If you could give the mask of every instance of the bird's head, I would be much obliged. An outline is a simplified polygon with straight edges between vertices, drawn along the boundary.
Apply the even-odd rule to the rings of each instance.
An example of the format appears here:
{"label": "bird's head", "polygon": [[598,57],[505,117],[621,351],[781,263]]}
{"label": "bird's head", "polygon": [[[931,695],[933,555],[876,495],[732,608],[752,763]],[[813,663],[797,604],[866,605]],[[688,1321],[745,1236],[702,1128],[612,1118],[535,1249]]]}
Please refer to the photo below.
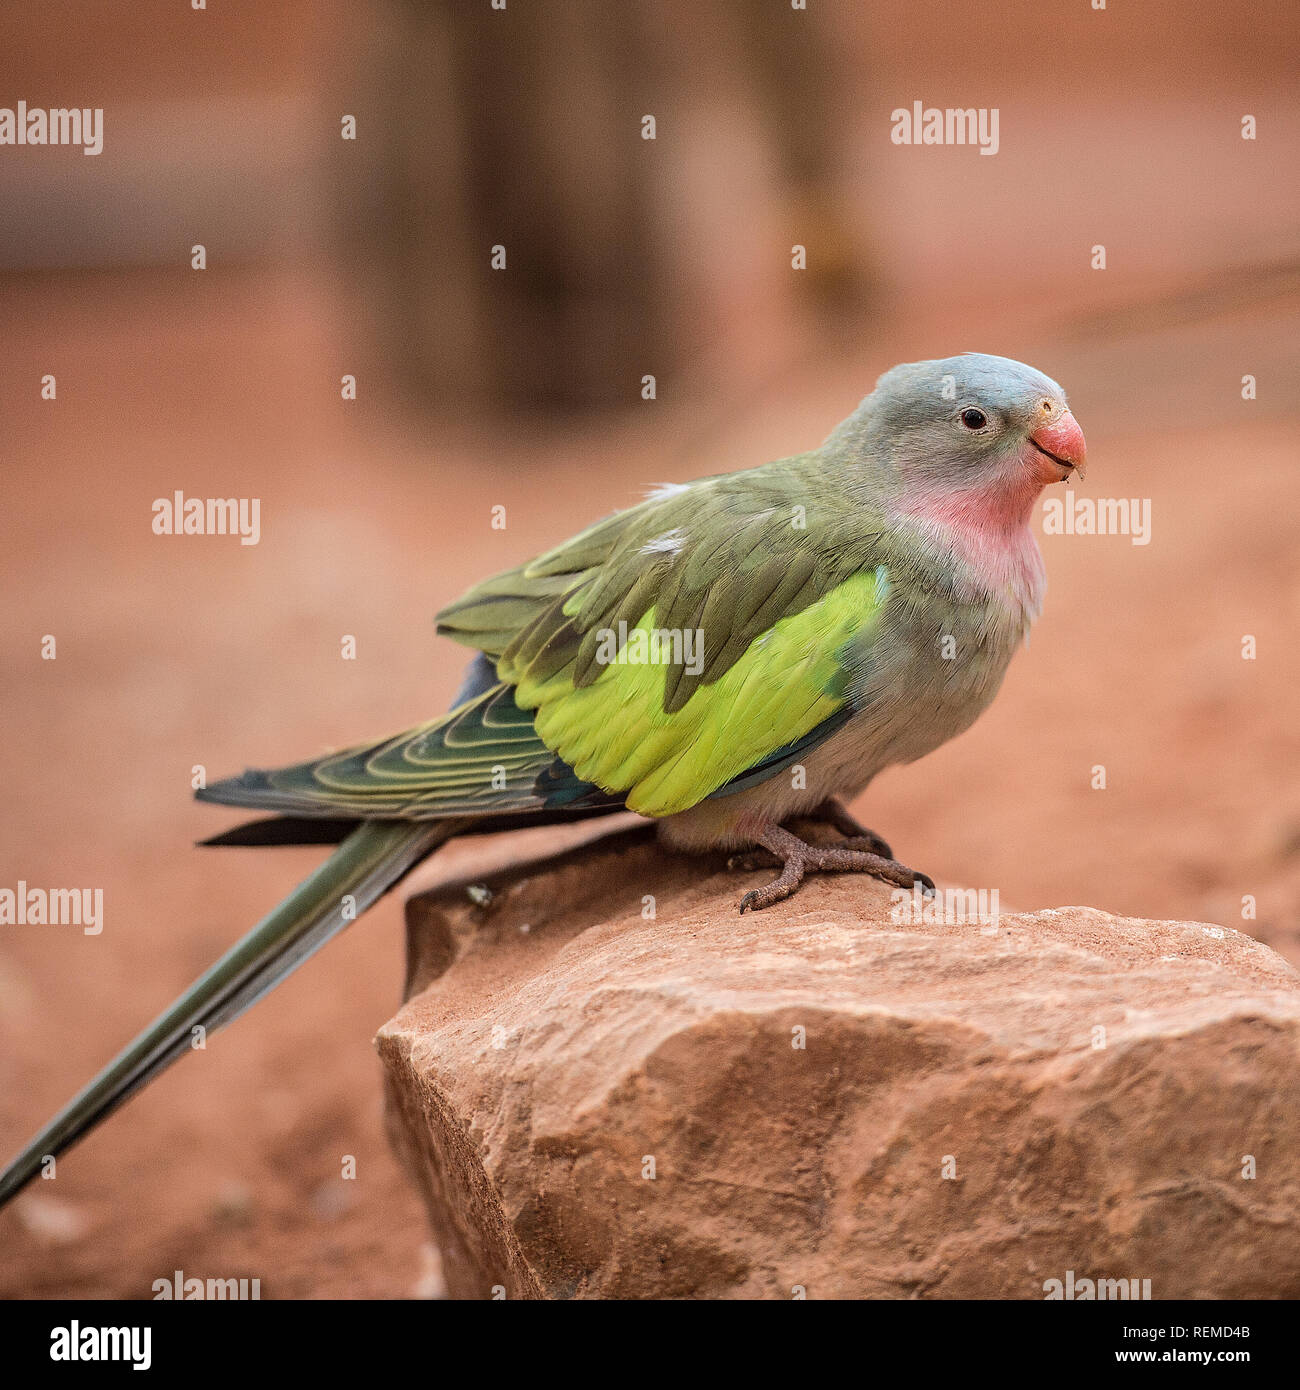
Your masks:
{"label": "bird's head", "polygon": [[882,473],[877,479],[906,511],[914,504],[953,511],[972,521],[1025,523],[1042,487],[1084,472],[1086,444],[1060,385],[1042,373],[1013,359],[973,353],[950,358],[898,365],[880,378],[875,389],[843,427],[857,457]]}

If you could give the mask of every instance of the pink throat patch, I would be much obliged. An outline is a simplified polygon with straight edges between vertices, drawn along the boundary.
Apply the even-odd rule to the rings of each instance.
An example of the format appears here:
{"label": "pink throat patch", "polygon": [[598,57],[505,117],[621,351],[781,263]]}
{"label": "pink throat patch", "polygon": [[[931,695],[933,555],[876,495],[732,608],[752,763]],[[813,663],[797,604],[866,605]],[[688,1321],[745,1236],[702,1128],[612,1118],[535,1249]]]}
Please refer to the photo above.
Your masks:
{"label": "pink throat patch", "polygon": [[964,566],[971,586],[1016,605],[1032,620],[1041,605],[1046,573],[1030,524],[1033,507],[1045,484],[1059,479],[1059,469],[1033,452],[1020,456],[1015,472],[984,486],[960,491],[928,492],[905,499],[899,506],[900,513],[918,523],[926,534],[946,546]]}

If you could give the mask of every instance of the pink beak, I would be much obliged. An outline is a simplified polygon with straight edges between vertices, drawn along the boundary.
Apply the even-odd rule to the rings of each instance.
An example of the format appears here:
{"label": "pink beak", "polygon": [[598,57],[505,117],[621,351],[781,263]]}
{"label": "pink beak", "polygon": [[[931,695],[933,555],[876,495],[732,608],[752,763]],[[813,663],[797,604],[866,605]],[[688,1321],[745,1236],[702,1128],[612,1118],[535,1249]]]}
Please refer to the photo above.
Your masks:
{"label": "pink beak", "polygon": [[1071,412],[1067,410],[1057,420],[1034,431],[1030,436],[1031,441],[1040,451],[1068,469],[1076,469],[1082,478],[1085,472],[1086,456],[1086,443],[1081,429]]}

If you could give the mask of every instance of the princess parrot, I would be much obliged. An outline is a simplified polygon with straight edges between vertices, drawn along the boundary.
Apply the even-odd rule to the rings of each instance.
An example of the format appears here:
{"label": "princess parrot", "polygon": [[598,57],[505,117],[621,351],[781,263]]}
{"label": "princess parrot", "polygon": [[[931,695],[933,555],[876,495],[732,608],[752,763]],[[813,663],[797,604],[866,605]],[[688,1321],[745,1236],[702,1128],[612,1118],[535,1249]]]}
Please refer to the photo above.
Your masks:
{"label": "princess parrot", "polygon": [[[388,740],[274,771],[250,771],[197,792],[201,800],[277,813],[206,842],[210,844],[338,843],[337,851],[93,1080],[0,1175],[0,1202],[190,1046],[192,1028],[214,1029],[236,1017],[452,836],[628,810],[654,819],[666,844],[688,850],[755,849],[781,866],[779,877],[741,898],[740,911],[765,908],[795,892],[807,871],[857,871],[906,887],[931,880],[895,861],[886,843],[851,820],[835,798],[860,792],[882,768],[916,760],[968,727],[995,696],[1009,661],[1041,609],[1046,575],[1028,522],[1041,488],[1083,470],[1086,444],[1059,384],[1024,364],[994,355],[970,354],[896,366],[816,450],[745,471],[664,486],[527,563],[480,583],[438,615],[438,631],[478,653],[450,712]],[[784,823],[809,814],[829,820],[848,837],[832,847],[804,843]]]}

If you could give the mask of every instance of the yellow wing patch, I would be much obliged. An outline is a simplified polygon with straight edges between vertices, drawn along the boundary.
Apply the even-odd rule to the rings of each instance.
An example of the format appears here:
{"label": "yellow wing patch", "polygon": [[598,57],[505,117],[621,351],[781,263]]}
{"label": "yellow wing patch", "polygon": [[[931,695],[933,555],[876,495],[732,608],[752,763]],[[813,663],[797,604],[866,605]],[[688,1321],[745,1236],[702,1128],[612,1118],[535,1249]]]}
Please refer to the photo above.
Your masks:
{"label": "yellow wing patch", "polygon": [[647,816],[665,816],[688,808],[768,756],[803,736],[843,706],[846,675],[840,654],[847,641],[865,635],[877,620],[883,590],[872,570],[851,577],[816,603],[778,622],[753,640],[742,656],[715,683],[699,687],[682,708],[670,714],[663,711],[666,655],[685,634],[656,638],[653,607],[628,634],[628,642],[591,685],[575,689],[567,669],[539,682],[523,675],[514,694],[520,708],[535,710],[535,727],[542,739],[574,768],[578,776],[612,792],[625,793],[628,807]]}

